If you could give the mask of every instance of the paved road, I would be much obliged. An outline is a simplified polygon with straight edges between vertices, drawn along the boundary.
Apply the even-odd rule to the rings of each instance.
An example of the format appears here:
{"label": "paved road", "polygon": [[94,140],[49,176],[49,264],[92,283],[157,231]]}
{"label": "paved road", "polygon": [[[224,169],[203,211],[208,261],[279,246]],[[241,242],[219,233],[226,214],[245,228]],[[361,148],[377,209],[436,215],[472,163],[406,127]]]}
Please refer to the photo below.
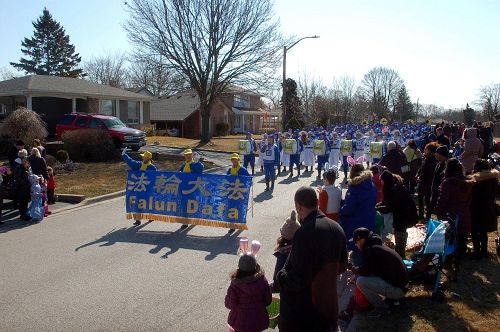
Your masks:
{"label": "paved road", "polygon": [[274,193],[264,193],[263,175],[257,175],[254,193],[255,199],[254,214],[248,218],[249,231],[228,234],[226,229],[197,226],[181,230],[178,224],[151,222],[135,228],[124,217],[124,199],[120,198],[54,215],[42,223],[24,227],[18,222],[0,228],[0,331],[88,331],[92,330],[137,331],[226,331],[225,323],[228,312],[224,307],[224,298],[229,281],[228,275],[237,265],[237,252],[239,237],[244,236],[259,240],[264,244],[258,259],[270,278],[274,268],[273,248],[282,223],[293,207],[293,194],[300,185],[317,185],[315,175],[291,179],[280,177]]}

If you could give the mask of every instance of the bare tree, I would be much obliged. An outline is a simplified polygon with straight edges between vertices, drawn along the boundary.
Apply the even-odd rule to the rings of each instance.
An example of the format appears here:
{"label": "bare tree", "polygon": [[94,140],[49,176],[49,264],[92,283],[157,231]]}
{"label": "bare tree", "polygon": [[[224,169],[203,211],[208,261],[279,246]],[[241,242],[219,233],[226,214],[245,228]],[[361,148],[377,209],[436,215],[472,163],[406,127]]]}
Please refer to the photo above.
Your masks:
{"label": "bare tree", "polygon": [[186,87],[187,83],[176,71],[169,66],[167,61],[161,56],[155,56],[147,54],[135,53],[130,58],[131,65],[129,69],[129,79],[132,87],[146,87],[154,96],[172,95]]}
{"label": "bare tree", "polygon": [[87,79],[94,82],[120,88],[124,88],[127,84],[127,59],[125,54],[116,53],[114,54],[108,54],[98,57],[93,57],[84,63],[84,70],[87,74]]}
{"label": "bare tree", "polygon": [[7,80],[19,77],[22,75],[18,73],[17,73],[10,69],[5,67],[0,67],[0,80]]}
{"label": "bare tree", "polygon": [[485,86],[480,89],[480,98],[477,104],[482,106],[485,118],[489,121],[493,121],[496,114],[500,111],[499,106],[500,108],[500,83],[492,84]]}
{"label": "bare tree", "polygon": [[[360,92],[370,103],[370,111],[380,117],[386,117],[391,113],[396,95],[404,82],[396,71],[392,69],[384,67],[377,67],[370,70],[364,77],[361,83]],[[395,117],[393,113],[391,117]]]}
{"label": "bare tree", "polygon": [[325,120],[324,116],[320,116],[316,111],[316,98],[321,94],[325,94],[326,90],[321,82],[317,79],[313,77],[308,76],[306,72],[304,72],[299,76],[298,83],[298,94],[302,101],[302,105],[304,114],[304,118],[306,126],[313,124],[317,124],[320,117],[322,118],[320,122]]}
{"label": "bare tree", "polygon": [[251,85],[256,86],[263,85],[274,73],[280,63],[280,50],[283,44],[278,28],[280,23],[275,19],[272,0],[132,0],[127,3],[130,16],[124,27],[133,43],[152,54],[164,57],[170,67],[185,78],[198,95],[202,120],[201,141],[207,143],[210,139],[210,111],[216,97],[231,84],[239,84],[249,89]]}
{"label": "bare tree", "polygon": [[334,80],[332,86],[334,93],[336,99],[338,100],[337,105],[337,119],[346,122],[350,120],[355,106],[356,84],[355,79],[350,76],[344,75],[339,78]]}

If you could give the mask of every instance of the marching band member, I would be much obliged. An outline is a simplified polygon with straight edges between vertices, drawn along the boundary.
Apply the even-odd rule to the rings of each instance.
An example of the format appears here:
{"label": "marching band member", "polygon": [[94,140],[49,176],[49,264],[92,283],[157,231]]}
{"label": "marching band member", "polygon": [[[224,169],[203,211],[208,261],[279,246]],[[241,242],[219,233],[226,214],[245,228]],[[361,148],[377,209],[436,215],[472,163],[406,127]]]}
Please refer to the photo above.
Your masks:
{"label": "marching band member", "polygon": [[315,156],[313,151],[314,145],[314,141],[313,134],[314,133],[310,132],[307,134],[304,132],[302,135],[302,141],[304,148],[302,155],[303,155],[303,160],[305,167],[305,171],[308,172],[309,168],[309,166],[312,172],[315,164]]}
{"label": "marching band member", "polygon": [[[153,162],[152,158],[153,158],[151,151],[145,151],[144,153],[140,154],[142,161],[137,161],[132,159],[127,153],[127,149],[125,147],[122,151],[122,158],[127,164],[131,170],[150,171],[156,171],[157,169]],[[141,225],[141,221],[136,219],[132,225],[137,226]]]}
{"label": "marching band member", "polygon": [[250,151],[247,151],[247,154],[244,155],[243,168],[247,169],[249,163],[251,165],[252,173],[252,175],[254,175],[255,161],[255,154],[257,151],[257,146],[256,141],[252,138],[252,134],[251,132],[247,132],[246,136],[246,140],[250,142]]}
{"label": "marching band member", "polygon": [[338,133],[335,131],[332,132],[331,146],[331,150],[329,156],[329,165],[332,166],[338,167],[340,154],[340,138],[338,137]]}
{"label": "marching band member", "polygon": [[[263,156],[262,153],[259,152],[258,161],[257,160],[257,165],[259,165],[261,169],[261,172],[265,171],[264,170],[263,166],[264,166],[263,160]],[[260,142],[258,147],[260,151],[263,146],[267,144],[267,141],[268,135],[266,132],[263,136],[263,138]]]}
{"label": "marching band member", "polygon": [[261,149],[261,153],[263,154],[264,166],[265,179],[266,183],[266,187],[265,191],[269,191],[269,183],[271,180],[271,190],[274,189],[275,180],[276,176],[275,167],[279,168],[280,160],[280,152],[278,146],[274,143],[274,139],[272,135],[269,135],[267,142]]}
{"label": "marching band member", "polygon": [[352,136],[350,132],[346,132],[345,135],[344,139],[341,140],[341,147],[342,163],[342,167],[344,174],[344,178],[346,184],[347,182],[347,175],[349,167],[349,165],[347,159],[352,153],[353,144],[352,141]]}
{"label": "marching band member", "polygon": [[403,149],[406,147],[406,141],[404,137],[401,134],[399,130],[395,130],[393,133],[393,138],[392,140],[396,142],[402,150]]}
{"label": "marching band member", "polygon": [[[318,174],[317,178],[321,180],[321,172],[324,167],[325,163],[329,162],[328,161],[330,150],[331,148],[330,143],[327,138],[326,132],[322,131],[319,135],[319,140],[315,143],[315,151],[320,151],[316,149],[318,146],[319,143],[324,146],[320,149],[322,150],[321,152],[317,152]],[[322,141],[322,143],[320,142],[318,141]]]}
{"label": "marching band member", "polygon": [[295,164],[297,168],[298,174],[299,177],[300,175],[300,156],[303,151],[304,147],[302,141],[298,138],[299,131],[295,130],[292,135],[292,139],[294,143],[296,149],[296,153],[293,153],[289,154],[289,163],[290,173],[289,177],[293,177],[293,165]]}
{"label": "marching band member", "polygon": [[353,158],[356,160],[364,156],[365,142],[361,133],[362,132],[357,131],[355,134],[355,139],[353,143]]}
{"label": "marching band member", "polygon": [[[278,148],[280,148],[280,152],[281,164],[283,167],[283,171],[286,172],[287,170],[287,166],[289,166],[290,162],[290,154],[286,153],[285,152],[284,145],[286,140],[290,138],[290,133],[288,132],[286,132],[281,136],[280,141],[281,147]],[[277,172],[280,173],[282,172]]]}
{"label": "marching band member", "polygon": [[[283,148],[281,140],[282,139],[282,135],[280,132],[276,132],[274,135],[274,141],[279,151],[280,162],[278,165],[278,176],[281,172],[281,164],[282,158],[281,160],[281,155]],[[286,166],[284,170],[286,171]]]}
{"label": "marching band member", "polygon": [[370,162],[372,162],[372,158],[370,149],[371,143],[374,139],[374,135],[373,131],[369,130],[364,138],[364,152],[365,160],[367,163],[368,169],[370,166]]}

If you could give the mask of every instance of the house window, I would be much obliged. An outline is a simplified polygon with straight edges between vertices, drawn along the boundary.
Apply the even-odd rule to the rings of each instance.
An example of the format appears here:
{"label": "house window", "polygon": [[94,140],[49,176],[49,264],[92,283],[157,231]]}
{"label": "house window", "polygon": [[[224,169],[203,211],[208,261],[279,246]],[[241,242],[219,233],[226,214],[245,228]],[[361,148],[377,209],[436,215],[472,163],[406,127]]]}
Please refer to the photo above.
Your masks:
{"label": "house window", "polygon": [[139,124],[140,116],[139,102],[135,101],[129,101],[128,104],[128,123],[131,124]]}
{"label": "house window", "polygon": [[101,100],[101,112],[99,113],[104,114],[110,116],[114,116],[115,112],[115,101],[113,100]]}
{"label": "house window", "polygon": [[240,128],[241,126],[241,117],[240,115],[236,115],[235,118],[235,128]]}
{"label": "house window", "polygon": [[250,108],[250,98],[249,96],[241,95],[234,95],[234,107],[239,108]]}

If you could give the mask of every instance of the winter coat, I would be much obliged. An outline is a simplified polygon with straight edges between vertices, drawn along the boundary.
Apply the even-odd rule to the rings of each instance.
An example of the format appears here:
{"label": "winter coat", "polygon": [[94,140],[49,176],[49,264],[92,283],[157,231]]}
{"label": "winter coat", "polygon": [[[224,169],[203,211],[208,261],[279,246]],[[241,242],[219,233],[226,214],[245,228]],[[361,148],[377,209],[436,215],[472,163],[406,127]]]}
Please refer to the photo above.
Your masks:
{"label": "winter coat", "polygon": [[500,174],[498,171],[494,169],[490,171],[485,171],[473,174],[474,184],[472,190],[472,200],[470,205],[471,217],[471,228],[473,232],[490,232],[497,231],[497,220],[495,199],[498,189],[498,182]]}
{"label": "winter coat", "polygon": [[14,184],[14,193],[16,190],[18,195],[17,197],[25,198],[30,196],[30,191],[31,185],[29,179],[30,171],[22,165],[17,165],[14,170],[14,178],[13,176]]}
{"label": "winter coat", "polygon": [[408,189],[402,183],[396,183],[393,187],[388,190],[384,191],[384,201],[376,209],[381,213],[393,213],[393,226],[394,230],[402,232],[406,231],[406,229],[415,225],[418,219],[417,211],[415,203]]}
{"label": "winter coat", "polygon": [[43,177],[45,180],[49,180],[49,178],[46,161],[42,157],[38,157],[34,155],[30,155],[28,158],[31,167],[32,173],[33,174]]}
{"label": "winter coat", "polygon": [[361,266],[354,269],[354,272],[362,276],[375,276],[380,278],[395,287],[398,287],[405,290],[409,281],[407,271],[401,257],[392,249],[383,244],[381,238],[375,234],[371,234],[365,241],[362,251],[363,263]]}
{"label": "winter coat", "polygon": [[300,228],[296,231],[290,256],[283,270],[279,271],[277,278],[281,289],[280,298],[280,313],[279,328],[281,332],[294,331],[322,331],[331,326],[336,327],[338,312],[338,302],[336,284],[337,276],[345,271],[347,262],[346,239],[344,232],[338,223],[328,218],[318,210],[312,212],[302,220]]}
{"label": "winter coat", "polygon": [[272,296],[270,287],[262,272],[255,275],[239,279],[232,280],[227,292],[225,299],[225,305],[230,311],[227,323],[238,332],[259,332],[268,328],[269,324],[269,317],[266,308],[272,301]]}
{"label": "winter coat", "polygon": [[437,162],[432,181],[431,190],[431,212],[435,214],[435,206],[437,202],[439,195],[440,186],[444,178],[444,174],[446,163],[447,162]]}
{"label": "winter coat", "polygon": [[434,172],[436,168],[437,161],[433,153],[424,157],[423,162],[418,172],[417,171],[417,176],[419,180],[418,185],[418,194],[420,195],[431,196],[431,191],[432,183],[434,175]]}
{"label": "winter coat", "polygon": [[372,180],[375,186],[377,193],[376,203],[382,202],[383,200],[383,186],[380,177],[381,174],[379,173],[375,174],[373,174],[373,176]]}
{"label": "winter coat", "polygon": [[[352,237],[354,230],[360,227],[365,227],[372,231],[375,231],[375,207],[377,196],[376,189],[372,181],[372,171],[364,171],[358,176],[348,181],[348,189],[345,198],[344,204],[341,208],[340,213],[340,221],[345,234],[348,239]],[[349,241],[348,246],[350,250],[354,249],[354,244]]]}
{"label": "winter coat", "polygon": [[406,158],[403,152],[397,149],[393,149],[393,150],[388,151],[386,155],[384,155],[380,163],[381,166],[385,166],[391,173],[395,174],[402,175],[401,167],[406,164]]}
{"label": "winter coat", "polygon": [[472,194],[473,181],[466,178],[449,177],[444,179],[440,186],[439,193],[435,208],[435,211],[440,219],[446,219],[446,215],[450,213],[450,216],[459,218],[459,234],[468,234],[471,230],[471,220],[470,205]]}
{"label": "winter coat", "polygon": [[282,270],[285,264],[290,252],[292,248],[292,245],[285,245],[287,246],[280,247],[275,251],[273,255],[276,257],[276,261],[275,268],[273,275],[273,284],[272,291],[273,293],[280,292],[279,283],[277,280],[277,275],[280,270]]}
{"label": "winter coat", "polygon": [[18,153],[19,151],[17,147],[15,146],[11,146],[8,152],[8,157],[9,165],[11,169],[15,169],[17,165],[15,162],[15,161],[18,157]]}
{"label": "winter coat", "polygon": [[481,141],[477,136],[477,128],[467,128],[464,134],[465,139],[464,150],[460,157],[462,163],[466,173],[472,173],[474,165],[477,159],[481,157],[483,153],[484,149],[483,145]]}

